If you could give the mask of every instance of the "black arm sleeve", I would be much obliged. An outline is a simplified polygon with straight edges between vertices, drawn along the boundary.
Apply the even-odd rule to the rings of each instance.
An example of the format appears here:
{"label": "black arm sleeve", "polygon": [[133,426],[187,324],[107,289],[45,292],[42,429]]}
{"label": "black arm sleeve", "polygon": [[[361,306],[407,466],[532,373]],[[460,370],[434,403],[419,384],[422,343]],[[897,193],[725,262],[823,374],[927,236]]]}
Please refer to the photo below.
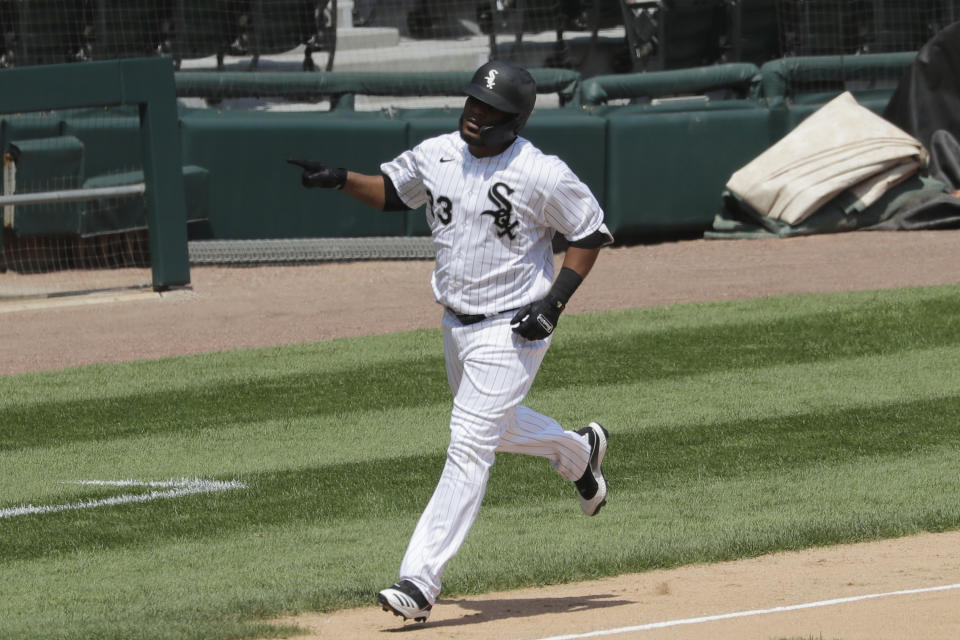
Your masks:
{"label": "black arm sleeve", "polygon": [[385,202],[383,211],[401,211],[410,210],[410,207],[405,204],[400,198],[392,181],[386,174],[382,174],[384,179]]}

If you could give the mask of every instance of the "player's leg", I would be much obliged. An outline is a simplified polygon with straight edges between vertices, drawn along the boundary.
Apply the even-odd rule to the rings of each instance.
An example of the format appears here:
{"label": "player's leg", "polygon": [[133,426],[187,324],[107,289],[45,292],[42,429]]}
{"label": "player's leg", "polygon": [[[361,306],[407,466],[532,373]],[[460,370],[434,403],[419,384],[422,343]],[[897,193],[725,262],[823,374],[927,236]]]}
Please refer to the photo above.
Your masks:
{"label": "player's leg", "polygon": [[497,451],[545,457],[560,475],[575,484],[581,508],[586,515],[593,516],[606,504],[607,486],[602,467],[607,447],[608,432],[604,427],[593,421],[586,427],[575,431],[566,431],[553,419],[522,405],[515,408],[508,417]]}
{"label": "player's leg", "polygon": [[554,469],[563,477],[572,482],[577,481],[582,475],[590,459],[591,450],[589,438],[576,432],[566,430],[554,419],[521,405],[515,408],[505,426],[497,451],[502,452],[537,456],[546,458]]}
{"label": "player's leg", "polygon": [[443,568],[459,549],[473,524],[482,501],[502,430],[504,417],[516,407],[528,391],[547,348],[546,344],[527,343],[518,348],[509,325],[509,316],[465,327],[447,317],[444,322],[444,344],[447,367],[455,393],[450,425],[451,432],[445,465],[437,486],[413,533],[401,566],[400,577],[416,585],[432,605],[440,591]]}

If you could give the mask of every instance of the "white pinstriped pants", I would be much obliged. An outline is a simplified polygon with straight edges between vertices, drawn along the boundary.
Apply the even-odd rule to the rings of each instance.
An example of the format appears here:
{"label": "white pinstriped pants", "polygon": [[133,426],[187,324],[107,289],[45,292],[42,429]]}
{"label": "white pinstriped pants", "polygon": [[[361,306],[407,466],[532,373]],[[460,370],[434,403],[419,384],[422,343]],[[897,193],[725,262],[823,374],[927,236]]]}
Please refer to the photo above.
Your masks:
{"label": "white pinstriped pants", "polygon": [[432,605],[441,589],[441,575],[446,564],[458,551],[474,522],[483,498],[496,451],[546,457],[558,473],[572,482],[581,476],[589,461],[589,445],[587,439],[572,431],[565,431],[558,422],[520,404],[529,390],[550,344],[550,339],[531,342],[513,333],[510,324],[512,313],[507,313],[464,327],[448,310],[443,316],[443,337],[447,375],[454,398],[450,424],[451,438],[443,471],[434,493],[418,522],[401,564],[400,577],[416,584]]}

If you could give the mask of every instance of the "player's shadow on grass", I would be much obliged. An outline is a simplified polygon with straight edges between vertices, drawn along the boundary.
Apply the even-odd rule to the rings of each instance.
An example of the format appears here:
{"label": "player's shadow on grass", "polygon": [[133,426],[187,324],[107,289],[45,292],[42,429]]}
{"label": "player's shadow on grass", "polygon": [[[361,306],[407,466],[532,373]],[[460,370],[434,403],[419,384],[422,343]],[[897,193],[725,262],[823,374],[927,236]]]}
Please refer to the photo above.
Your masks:
{"label": "player's shadow on grass", "polygon": [[384,629],[389,632],[415,631],[416,629],[457,627],[494,620],[529,617],[544,614],[552,614],[591,610],[633,604],[631,600],[615,599],[614,594],[592,594],[582,596],[566,597],[512,598],[474,601],[467,599],[442,599],[437,601],[437,606],[456,606],[468,612],[460,617],[445,620],[431,621],[421,624],[407,624],[399,628]]}

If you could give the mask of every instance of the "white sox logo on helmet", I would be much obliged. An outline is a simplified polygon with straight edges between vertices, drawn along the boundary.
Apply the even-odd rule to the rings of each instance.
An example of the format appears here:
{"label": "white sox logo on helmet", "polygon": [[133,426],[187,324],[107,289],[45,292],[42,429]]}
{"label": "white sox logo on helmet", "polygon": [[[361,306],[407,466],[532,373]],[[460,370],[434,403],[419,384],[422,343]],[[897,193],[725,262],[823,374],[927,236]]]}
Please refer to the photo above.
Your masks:
{"label": "white sox logo on helmet", "polygon": [[498,75],[499,71],[495,69],[491,69],[485,78],[486,84],[486,89],[493,89],[495,85],[496,79],[497,74]]}

